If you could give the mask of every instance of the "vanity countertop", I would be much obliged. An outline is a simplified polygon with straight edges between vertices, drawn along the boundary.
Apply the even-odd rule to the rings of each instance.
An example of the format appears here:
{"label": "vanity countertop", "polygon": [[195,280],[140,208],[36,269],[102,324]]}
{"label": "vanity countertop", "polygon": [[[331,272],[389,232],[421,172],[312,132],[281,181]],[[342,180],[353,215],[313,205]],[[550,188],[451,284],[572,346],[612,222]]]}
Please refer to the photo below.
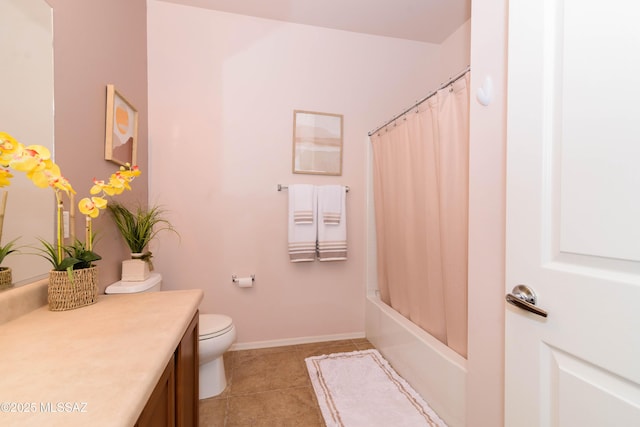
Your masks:
{"label": "vanity countertop", "polygon": [[23,426],[133,426],[146,403],[204,296],[200,289],[123,295],[100,295],[96,304],[69,311],[51,312],[46,305],[0,326],[0,425]]}

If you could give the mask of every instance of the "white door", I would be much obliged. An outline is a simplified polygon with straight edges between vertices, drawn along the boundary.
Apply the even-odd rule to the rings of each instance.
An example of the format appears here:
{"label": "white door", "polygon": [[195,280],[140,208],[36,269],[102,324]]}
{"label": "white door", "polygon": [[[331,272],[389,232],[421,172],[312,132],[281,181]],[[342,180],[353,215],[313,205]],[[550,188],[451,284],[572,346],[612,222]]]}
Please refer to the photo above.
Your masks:
{"label": "white door", "polygon": [[505,427],[549,426],[576,427],[640,426],[640,3],[627,0],[510,0],[509,7],[507,154],[507,252],[506,293],[519,284],[528,285],[537,295],[537,307],[549,312],[546,318],[506,303],[506,350]]}

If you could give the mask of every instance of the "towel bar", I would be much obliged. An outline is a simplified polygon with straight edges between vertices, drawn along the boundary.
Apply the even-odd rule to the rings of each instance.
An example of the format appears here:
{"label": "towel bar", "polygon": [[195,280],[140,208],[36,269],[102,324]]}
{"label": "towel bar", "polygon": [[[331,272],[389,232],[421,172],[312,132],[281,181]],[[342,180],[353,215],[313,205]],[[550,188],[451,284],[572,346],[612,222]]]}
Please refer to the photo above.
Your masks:
{"label": "towel bar", "polygon": [[[281,191],[286,190],[288,189],[288,185],[278,184],[277,185],[277,191]],[[350,191],[350,187],[349,186],[345,186],[346,192],[348,192]]]}

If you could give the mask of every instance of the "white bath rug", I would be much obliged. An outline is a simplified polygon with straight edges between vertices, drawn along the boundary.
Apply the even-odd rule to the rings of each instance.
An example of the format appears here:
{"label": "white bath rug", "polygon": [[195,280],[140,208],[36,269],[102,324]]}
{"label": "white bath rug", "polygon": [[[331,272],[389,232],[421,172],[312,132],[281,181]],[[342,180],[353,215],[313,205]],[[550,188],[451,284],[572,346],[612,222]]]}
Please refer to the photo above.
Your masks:
{"label": "white bath rug", "polygon": [[312,383],[327,427],[446,427],[446,425],[411,386],[395,372],[377,350],[366,350],[310,357],[305,359]]}

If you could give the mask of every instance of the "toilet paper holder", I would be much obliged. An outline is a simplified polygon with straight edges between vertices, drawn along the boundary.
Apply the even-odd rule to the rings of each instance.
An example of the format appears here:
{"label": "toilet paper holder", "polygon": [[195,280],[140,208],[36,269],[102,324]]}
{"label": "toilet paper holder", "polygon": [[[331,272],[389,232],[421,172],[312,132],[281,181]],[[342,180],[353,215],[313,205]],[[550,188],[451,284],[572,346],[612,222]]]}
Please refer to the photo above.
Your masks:
{"label": "toilet paper holder", "polygon": [[[237,275],[234,274],[230,277],[232,277],[232,282],[235,283],[239,283],[240,279]],[[255,282],[255,274],[251,275],[250,276],[252,282]]]}

